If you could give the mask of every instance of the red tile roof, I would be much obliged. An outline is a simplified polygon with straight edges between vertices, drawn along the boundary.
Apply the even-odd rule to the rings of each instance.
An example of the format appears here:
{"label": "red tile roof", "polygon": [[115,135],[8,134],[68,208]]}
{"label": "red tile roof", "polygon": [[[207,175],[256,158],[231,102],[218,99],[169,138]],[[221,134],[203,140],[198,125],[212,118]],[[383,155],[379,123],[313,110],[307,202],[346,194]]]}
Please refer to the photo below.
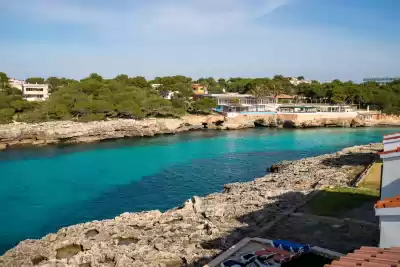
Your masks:
{"label": "red tile roof", "polygon": [[398,195],[398,196],[390,198],[386,198],[383,200],[378,201],[375,206],[375,208],[387,208],[400,207],[400,195]]}
{"label": "red tile roof", "polygon": [[354,251],[354,253],[350,253],[346,256],[342,257],[338,260],[333,261],[330,265],[325,265],[325,267],[400,267],[400,247],[393,247],[389,249],[378,248],[372,247],[362,247],[359,249]]}

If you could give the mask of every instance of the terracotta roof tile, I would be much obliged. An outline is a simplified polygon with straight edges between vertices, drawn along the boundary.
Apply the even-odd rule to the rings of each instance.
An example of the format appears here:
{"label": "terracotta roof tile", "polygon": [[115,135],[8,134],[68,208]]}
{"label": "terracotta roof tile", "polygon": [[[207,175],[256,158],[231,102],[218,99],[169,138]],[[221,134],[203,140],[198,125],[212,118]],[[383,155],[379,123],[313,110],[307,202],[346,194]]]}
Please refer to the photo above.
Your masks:
{"label": "terracotta roof tile", "polygon": [[350,253],[346,256],[342,257],[338,260],[333,261],[330,265],[325,265],[325,267],[400,267],[400,247],[394,247],[389,249],[370,247],[362,247],[359,249],[354,251],[354,253]]}
{"label": "terracotta roof tile", "polygon": [[[400,195],[398,195],[398,196],[390,198],[387,198],[383,200],[378,201],[375,206],[375,208],[387,208],[400,207]],[[400,253],[400,248],[397,248],[397,247],[392,250],[397,251],[399,251]]]}

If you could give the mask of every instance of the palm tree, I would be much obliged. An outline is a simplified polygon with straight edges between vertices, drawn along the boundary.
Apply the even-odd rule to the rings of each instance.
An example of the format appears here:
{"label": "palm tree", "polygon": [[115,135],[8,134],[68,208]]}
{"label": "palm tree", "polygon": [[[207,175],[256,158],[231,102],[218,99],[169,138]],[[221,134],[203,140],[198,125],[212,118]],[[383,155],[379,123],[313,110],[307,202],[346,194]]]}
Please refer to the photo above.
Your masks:
{"label": "palm tree", "polygon": [[279,96],[282,92],[283,94],[283,88],[281,84],[279,83],[268,83],[266,86],[266,90],[269,95],[272,95],[275,99],[277,104],[278,99],[277,98],[278,94]]}
{"label": "palm tree", "polygon": [[[264,84],[259,84],[261,85],[257,85],[249,92],[256,98],[256,102],[258,99],[261,99],[267,96],[267,92],[266,88]],[[256,103],[256,111],[258,111],[258,104]]]}

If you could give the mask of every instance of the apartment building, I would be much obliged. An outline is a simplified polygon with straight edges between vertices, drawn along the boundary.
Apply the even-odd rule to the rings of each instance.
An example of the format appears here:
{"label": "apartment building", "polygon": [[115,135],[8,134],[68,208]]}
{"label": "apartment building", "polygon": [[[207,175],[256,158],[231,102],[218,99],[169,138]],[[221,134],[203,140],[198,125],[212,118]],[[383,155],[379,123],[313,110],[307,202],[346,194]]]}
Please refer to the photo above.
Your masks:
{"label": "apartment building", "polygon": [[23,97],[28,101],[42,101],[48,99],[49,95],[49,88],[48,84],[31,84],[24,82],[26,81],[14,79],[12,78],[13,79],[9,79],[9,83],[12,87],[22,91]]}
{"label": "apartment building", "polygon": [[23,86],[23,96],[26,100],[31,101],[42,101],[48,99],[49,95],[48,88],[48,84],[30,84],[24,83]]}

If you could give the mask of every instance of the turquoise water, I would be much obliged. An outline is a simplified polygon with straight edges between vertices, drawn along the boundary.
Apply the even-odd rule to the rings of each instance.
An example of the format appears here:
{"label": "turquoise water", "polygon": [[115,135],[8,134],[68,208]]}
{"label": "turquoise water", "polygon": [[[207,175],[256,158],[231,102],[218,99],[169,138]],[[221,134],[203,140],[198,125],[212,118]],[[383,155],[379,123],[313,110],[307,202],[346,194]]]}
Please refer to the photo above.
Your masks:
{"label": "turquoise water", "polygon": [[29,238],[38,238],[63,226],[96,219],[111,218],[123,212],[156,209],[164,210],[178,205],[193,195],[203,195],[221,190],[225,183],[248,180],[265,175],[267,166],[282,160],[290,160],[332,152],[347,146],[380,141],[382,134],[400,130],[393,128],[328,129],[297,130],[259,129],[220,132],[216,131],[195,132],[161,137],[112,141],[88,145],[64,146],[12,150],[0,152],[0,177],[1,181],[0,194],[0,254],[15,245],[21,240]]}

